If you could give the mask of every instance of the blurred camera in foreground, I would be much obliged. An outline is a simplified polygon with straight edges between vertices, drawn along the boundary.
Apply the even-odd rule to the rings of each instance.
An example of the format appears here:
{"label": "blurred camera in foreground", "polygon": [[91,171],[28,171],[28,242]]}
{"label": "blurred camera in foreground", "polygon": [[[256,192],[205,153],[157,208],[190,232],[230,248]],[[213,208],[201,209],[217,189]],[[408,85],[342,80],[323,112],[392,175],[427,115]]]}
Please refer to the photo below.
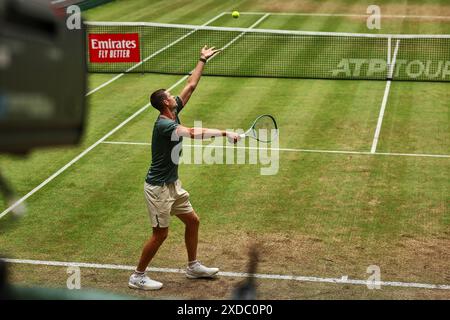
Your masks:
{"label": "blurred camera in foreground", "polygon": [[83,132],[85,116],[86,75],[85,54],[85,32],[82,28],[69,30],[66,25],[66,16],[59,13],[46,1],[32,0],[23,1],[17,0],[0,0],[0,153],[9,153],[24,154],[35,148],[62,145],[73,145],[79,142]]}

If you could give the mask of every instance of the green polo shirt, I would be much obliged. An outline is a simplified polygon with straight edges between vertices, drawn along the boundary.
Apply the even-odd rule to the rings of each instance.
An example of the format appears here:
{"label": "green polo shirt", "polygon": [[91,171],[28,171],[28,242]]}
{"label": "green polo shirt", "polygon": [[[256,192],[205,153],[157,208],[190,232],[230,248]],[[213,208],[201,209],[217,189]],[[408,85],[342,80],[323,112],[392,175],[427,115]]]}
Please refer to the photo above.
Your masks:
{"label": "green polo shirt", "polygon": [[178,116],[178,113],[182,111],[183,105],[181,100],[177,95],[176,99],[177,105],[175,112],[176,119],[174,120],[168,119],[164,117],[158,116],[154,125],[152,139],[151,152],[152,150],[152,162],[146,178],[146,182],[153,185],[157,185],[161,186],[165,183],[170,183],[175,182],[178,178],[178,160],[181,155],[182,137],[176,137],[175,130],[180,123]]}

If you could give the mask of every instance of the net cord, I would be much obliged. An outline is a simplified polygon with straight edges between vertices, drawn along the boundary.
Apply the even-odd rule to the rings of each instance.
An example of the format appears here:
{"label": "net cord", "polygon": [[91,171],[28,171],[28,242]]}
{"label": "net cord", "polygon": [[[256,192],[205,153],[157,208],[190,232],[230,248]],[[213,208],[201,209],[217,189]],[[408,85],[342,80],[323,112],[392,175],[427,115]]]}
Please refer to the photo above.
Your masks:
{"label": "net cord", "polygon": [[149,22],[119,22],[97,21],[86,21],[83,23],[87,26],[106,26],[110,27],[129,26],[154,27],[188,29],[197,31],[202,30],[220,31],[229,32],[257,33],[276,34],[282,35],[317,36],[353,37],[390,39],[388,38],[405,39],[450,39],[450,34],[380,34],[355,33],[333,32],[322,32],[310,31],[288,30],[263,29],[243,28],[218,27],[214,26],[206,26],[178,24],[169,24]]}

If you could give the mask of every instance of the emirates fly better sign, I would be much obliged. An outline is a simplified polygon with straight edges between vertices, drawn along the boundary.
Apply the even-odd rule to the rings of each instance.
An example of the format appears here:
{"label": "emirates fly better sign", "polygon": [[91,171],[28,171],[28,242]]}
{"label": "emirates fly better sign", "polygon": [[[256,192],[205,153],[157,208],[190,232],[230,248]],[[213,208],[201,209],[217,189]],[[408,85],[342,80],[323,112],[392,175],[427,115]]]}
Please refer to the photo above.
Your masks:
{"label": "emirates fly better sign", "polygon": [[140,62],[140,54],[139,37],[138,33],[117,33],[113,34],[89,34],[88,41],[89,39],[89,50],[90,62],[97,63],[126,62]]}

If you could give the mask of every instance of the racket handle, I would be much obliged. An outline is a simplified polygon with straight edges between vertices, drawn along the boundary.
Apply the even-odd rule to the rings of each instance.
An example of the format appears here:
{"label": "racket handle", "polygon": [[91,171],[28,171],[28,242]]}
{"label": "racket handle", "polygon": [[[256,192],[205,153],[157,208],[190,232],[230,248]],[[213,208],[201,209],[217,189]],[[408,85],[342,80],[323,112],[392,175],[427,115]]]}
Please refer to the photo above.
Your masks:
{"label": "racket handle", "polygon": [[244,134],[241,134],[239,135],[241,139],[244,139],[246,136],[245,132]]}

